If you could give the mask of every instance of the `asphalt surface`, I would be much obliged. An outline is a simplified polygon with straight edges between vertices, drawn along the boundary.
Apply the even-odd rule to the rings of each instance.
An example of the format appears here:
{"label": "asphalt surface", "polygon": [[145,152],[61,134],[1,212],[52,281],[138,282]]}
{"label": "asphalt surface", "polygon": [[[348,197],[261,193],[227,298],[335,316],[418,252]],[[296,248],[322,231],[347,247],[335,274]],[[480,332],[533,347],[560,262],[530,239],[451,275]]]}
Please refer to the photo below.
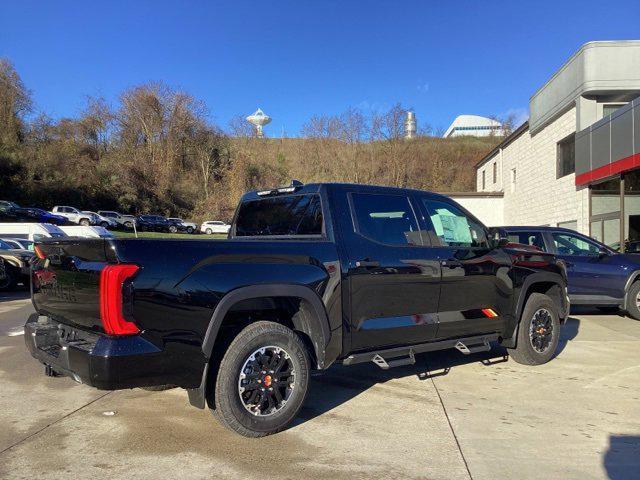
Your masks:
{"label": "asphalt surface", "polygon": [[337,366],[324,373],[313,376],[309,396],[297,423],[285,432],[262,439],[244,439],[220,427],[209,413],[189,406],[184,391],[149,392],[137,389],[113,392],[98,391],[64,378],[45,378],[42,367],[25,350],[20,327],[33,309],[25,293],[0,296],[0,479],[90,479],[293,478],[355,479],[360,478],[473,479],[639,479],[640,469],[640,322],[620,316],[573,315],[563,330],[559,354],[551,363],[538,367],[526,367],[503,359],[501,349],[466,357],[456,351],[419,356],[414,366],[384,371],[373,365]]}

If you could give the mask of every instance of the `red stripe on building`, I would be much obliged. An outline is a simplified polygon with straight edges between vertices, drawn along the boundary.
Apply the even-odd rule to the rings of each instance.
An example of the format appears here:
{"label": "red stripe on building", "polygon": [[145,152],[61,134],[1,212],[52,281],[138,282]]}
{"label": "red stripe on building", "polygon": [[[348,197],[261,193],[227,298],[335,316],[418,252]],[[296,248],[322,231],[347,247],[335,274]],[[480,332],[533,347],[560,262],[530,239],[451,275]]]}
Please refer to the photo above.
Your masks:
{"label": "red stripe on building", "polygon": [[640,153],[638,153],[616,161],[582,174],[576,176],[575,183],[578,187],[614,175],[640,167]]}

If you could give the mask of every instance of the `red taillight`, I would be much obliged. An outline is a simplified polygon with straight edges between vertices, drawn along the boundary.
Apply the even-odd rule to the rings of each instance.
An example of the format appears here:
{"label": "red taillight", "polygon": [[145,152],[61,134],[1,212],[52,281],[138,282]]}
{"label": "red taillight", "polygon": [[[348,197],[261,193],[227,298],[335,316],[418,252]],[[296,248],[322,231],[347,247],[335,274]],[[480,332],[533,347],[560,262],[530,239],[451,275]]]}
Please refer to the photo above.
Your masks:
{"label": "red taillight", "polygon": [[106,333],[114,335],[126,335],[135,334],[140,331],[136,325],[124,318],[123,309],[123,285],[126,280],[131,277],[138,271],[139,267],[135,265],[125,264],[119,264],[117,265],[108,265],[101,271],[100,284],[100,311],[102,324]]}
{"label": "red taillight", "polygon": [[492,317],[497,317],[498,315],[493,309],[489,308],[484,308],[486,309],[482,309],[483,314],[487,317],[494,318]]}

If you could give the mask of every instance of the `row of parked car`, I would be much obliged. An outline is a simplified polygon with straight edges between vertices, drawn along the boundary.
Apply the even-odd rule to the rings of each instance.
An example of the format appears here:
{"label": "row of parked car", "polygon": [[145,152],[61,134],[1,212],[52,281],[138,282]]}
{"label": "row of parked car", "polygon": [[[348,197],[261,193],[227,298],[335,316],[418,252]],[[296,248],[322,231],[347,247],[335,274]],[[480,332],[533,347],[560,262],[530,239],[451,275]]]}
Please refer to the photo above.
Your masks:
{"label": "row of parked car", "polygon": [[47,223],[60,226],[65,225],[98,226],[108,229],[136,230],[176,233],[186,233],[191,234],[200,232],[208,234],[229,232],[230,226],[223,221],[205,221],[201,225],[175,217],[166,217],[159,215],[142,215],[136,216],[124,214],[114,211],[88,211],[69,206],[56,206],[50,211],[35,207],[21,207],[12,201],[0,201],[0,222],[24,222]]}

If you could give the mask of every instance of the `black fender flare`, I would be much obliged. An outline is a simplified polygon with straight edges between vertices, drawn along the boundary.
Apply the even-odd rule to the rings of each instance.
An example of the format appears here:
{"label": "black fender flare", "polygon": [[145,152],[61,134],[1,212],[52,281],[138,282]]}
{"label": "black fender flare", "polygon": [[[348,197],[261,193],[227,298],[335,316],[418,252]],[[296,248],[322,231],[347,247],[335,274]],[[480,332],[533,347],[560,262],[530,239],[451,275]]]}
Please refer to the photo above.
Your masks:
{"label": "black fender flare", "polygon": [[568,317],[570,305],[566,289],[566,281],[563,276],[557,273],[549,272],[536,272],[526,277],[521,288],[517,302],[515,312],[515,327],[510,338],[503,339],[502,345],[510,348],[515,347],[522,313],[528,293],[533,285],[537,283],[554,283],[563,289],[563,299],[564,305],[561,306],[560,316],[561,322]]}
{"label": "black fender flare", "polygon": [[203,341],[202,348],[206,361],[200,386],[194,389],[188,389],[190,404],[204,409],[206,401],[206,389],[209,363],[221,324],[229,310],[240,301],[251,299],[269,297],[292,297],[301,298],[309,307],[310,315],[294,316],[293,320],[295,329],[305,333],[311,340],[313,346],[318,368],[323,369],[328,367],[335,359],[326,359],[326,348],[329,342],[331,335],[328,317],[323,302],[315,292],[306,286],[291,284],[267,284],[243,287],[230,291],[218,302],[210,321]]}

